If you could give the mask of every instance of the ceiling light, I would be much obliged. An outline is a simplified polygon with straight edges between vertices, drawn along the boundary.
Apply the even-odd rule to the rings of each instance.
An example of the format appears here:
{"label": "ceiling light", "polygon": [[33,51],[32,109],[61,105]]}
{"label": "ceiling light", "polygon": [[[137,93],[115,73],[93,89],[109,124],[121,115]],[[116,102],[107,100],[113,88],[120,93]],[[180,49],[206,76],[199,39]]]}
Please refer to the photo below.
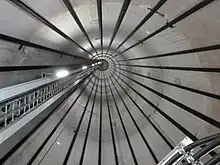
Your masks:
{"label": "ceiling light", "polygon": [[82,69],[84,70],[88,68],[87,66],[83,66]]}
{"label": "ceiling light", "polygon": [[69,71],[67,70],[60,70],[56,72],[56,76],[59,78],[61,78],[65,77],[69,75]]}
{"label": "ceiling light", "polygon": [[93,68],[95,65],[96,64],[92,64]]}

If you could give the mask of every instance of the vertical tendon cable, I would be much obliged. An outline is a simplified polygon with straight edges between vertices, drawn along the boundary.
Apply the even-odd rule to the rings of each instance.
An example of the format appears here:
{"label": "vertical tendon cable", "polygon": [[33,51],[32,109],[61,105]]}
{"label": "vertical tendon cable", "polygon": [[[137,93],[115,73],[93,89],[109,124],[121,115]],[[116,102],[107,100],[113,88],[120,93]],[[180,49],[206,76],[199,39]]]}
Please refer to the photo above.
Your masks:
{"label": "vertical tendon cable", "polygon": [[150,119],[144,112],[140,107],[128,93],[123,86],[119,83],[117,79],[113,76],[113,77],[117,83],[118,83],[121,88],[133,103],[138,109],[147,120],[156,131],[166,143],[170,148],[171,149],[175,148],[174,147],[169,141],[162,133],[155,125]]}
{"label": "vertical tendon cable", "polygon": [[101,91],[100,95],[101,93],[100,98],[100,118],[99,121],[100,119],[99,128],[99,145],[98,149],[99,147],[98,154],[98,165],[101,165],[102,155],[102,80],[101,78],[101,83],[100,88],[101,86],[101,90],[100,93]]}
{"label": "vertical tendon cable", "polygon": [[[109,120],[111,133],[112,139],[113,149],[114,153],[115,165],[119,165],[117,153],[117,151],[115,139],[113,127],[111,114],[109,102],[107,90],[107,83],[105,87],[106,95],[107,107]],[[107,81],[106,79],[105,81]],[[110,86],[109,87],[110,89]]]}
{"label": "vertical tendon cable", "polygon": [[150,146],[141,130],[138,125],[131,113],[126,104],[125,103],[125,102],[122,97],[117,88],[112,80],[111,81],[119,97],[128,113],[133,122],[141,137],[149,151],[154,160],[156,164],[159,163],[159,162],[155,154]]}
{"label": "vertical tendon cable", "polygon": [[[123,80],[123,79],[119,77],[120,81],[121,80],[140,97],[146,102],[159,113],[166,119],[170,122],[175,126],[182,132],[187,136],[193,140],[193,141],[198,140],[195,136],[181,125],[173,119],[163,111],[154,104],[139,92],[135,89],[129,84]],[[119,73],[121,74],[120,71]]]}
{"label": "vertical tendon cable", "polygon": [[93,82],[93,85],[89,95],[84,109],[82,114],[80,118],[80,120],[75,131],[75,133],[72,139],[69,147],[63,162],[63,165],[67,165],[70,155],[72,151],[72,149],[75,143],[80,127],[82,122],[85,115],[85,113],[87,109],[88,103],[89,105],[90,98],[92,94],[92,92],[94,88],[95,82]]}
{"label": "vertical tendon cable", "polygon": [[[91,125],[92,118],[94,110],[94,108],[96,97],[98,85],[98,80],[97,82],[95,92],[93,99],[93,101],[91,110],[88,124],[86,132],[86,136],[85,137],[83,146],[81,155],[79,163],[79,165],[82,165],[83,163],[85,152],[88,139],[90,129]],[[95,81],[96,83],[96,80]]]}
{"label": "vertical tendon cable", "polygon": [[[49,140],[50,140],[52,136],[63,121],[70,111],[75,104],[78,99],[83,92],[86,87],[89,83],[89,80],[88,82],[85,86],[81,92],[75,100],[71,105],[67,111],[59,121],[55,127],[53,129],[46,139],[44,141],[37,150],[28,162],[27,165],[31,165],[34,161],[45,146]],[[93,76],[89,79],[90,80],[91,80]]]}
{"label": "vertical tendon cable", "polygon": [[132,157],[135,164],[136,165],[138,165],[138,160],[137,162],[136,156],[131,143],[130,139],[126,130],[126,127],[125,126],[119,110],[119,108],[117,104],[113,93],[111,87],[110,88],[111,94],[116,108],[120,121],[122,125],[123,130],[125,134],[126,139],[130,150],[131,152]]}
{"label": "vertical tendon cable", "polygon": [[172,99],[172,98],[157,91],[147,86],[142,83],[140,83],[140,82],[133,79],[127,76],[122,73],[121,73],[122,75],[132,81],[146,89],[157,95],[171,103],[179,107],[183,110],[197,117],[202,120],[203,120],[212,125],[218,128],[220,128],[220,122],[211,118],[210,117],[203,114],[198,111],[197,111],[182,103],[174,99]]}

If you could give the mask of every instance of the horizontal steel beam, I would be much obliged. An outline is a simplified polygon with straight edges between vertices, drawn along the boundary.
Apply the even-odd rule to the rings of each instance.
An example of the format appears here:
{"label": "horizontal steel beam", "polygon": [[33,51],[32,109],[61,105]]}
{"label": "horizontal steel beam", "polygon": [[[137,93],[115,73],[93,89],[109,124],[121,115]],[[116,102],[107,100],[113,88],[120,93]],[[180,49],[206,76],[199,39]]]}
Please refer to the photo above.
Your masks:
{"label": "horizontal steel beam", "polygon": [[83,59],[87,59],[85,57],[81,57],[73,54],[61,51],[54,49],[44,46],[30,42],[23,40],[10,36],[3,34],[0,33],[0,40],[7,41],[5,42],[10,42],[12,43],[21,45],[26,46],[33,48],[39,49],[42,50],[51,52],[56,53],[67,56]]}
{"label": "horizontal steel beam", "polygon": [[38,13],[33,9],[26,4],[20,0],[8,0],[17,6],[22,9],[36,19],[47,26],[48,27],[63,37],[67,40],[73,43],[79,47],[81,49],[91,55],[93,55],[85,49],[79,44],[63,32],[53,24],[50,22],[48,20]]}

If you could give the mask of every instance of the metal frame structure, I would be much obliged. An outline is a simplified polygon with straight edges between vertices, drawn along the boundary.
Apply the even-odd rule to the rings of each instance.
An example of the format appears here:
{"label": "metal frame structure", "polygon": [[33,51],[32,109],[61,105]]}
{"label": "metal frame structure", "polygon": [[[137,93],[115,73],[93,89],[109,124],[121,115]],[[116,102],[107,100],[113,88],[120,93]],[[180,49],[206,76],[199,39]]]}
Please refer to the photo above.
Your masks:
{"label": "metal frame structure", "polygon": [[13,97],[9,99],[1,101],[0,104],[0,129],[4,128],[10,124],[15,122],[28,113],[29,113],[62,91],[68,87],[73,84],[78,80],[79,80],[84,76],[88,74],[88,70],[84,71],[82,69],[82,71],[75,73],[68,77],[63,79],[59,79],[50,83],[43,85],[20,94]]}
{"label": "metal frame structure", "polygon": [[[103,64],[99,64],[85,79],[86,83],[79,94],[73,102],[68,110],[50,133],[43,143],[39,147],[29,161],[28,165],[34,164],[33,163],[59,126],[78,100],[87,89],[90,91],[83,111],[71,140],[70,144],[63,160],[62,164],[67,165],[69,161],[86,112],[91,102],[92,106],[91,111],[86,129],[86,135],[84,139],[79,164],[83,164],[88,141],[95,104],[99,103],[98,153],[97,164],[102,165],[102,161],[103,149],[102,151],[103,115],[102,111],[105,97],[107,108],[112,144],[114,155],[114,161],[116,165],[120,164],[118,156],[119,152],[116,145],[116,139],[115,130],[113,123],[112,107],[110,103],[113,103],[113,107],[115,108],[126,139],[127,144],[132,157],[133,163],[137,165],[139,164],[137,156],[135,152],[134,147],[129,136],[123,115],[120,111],[118,100],[122,104],[140,136],[149,152],[156,164],[164,164],[169,165],[181,163],[185,165],[190,163],[194,165],[200,163],[200,159],[207,153],[212,157],[207,162],[203,162],[207,165],[212,165],[220,161],[220,154],[214,149],[220,145],[220,135],[216,134],[206,138],[200,139],[163,110],[155,104],[128,82],[129,81],[133,83],[142,89],[152,93],[198,119],[203,121],[214,127],[220,128],[220,121],[214,119],[209,116],[204,114],[173,98],[160,92],[129,76],[129,75],[135,75],[150,81],[154,81],[171,87],[180,89],[200,95],[206,96],[212,99],[220,100],[220,95],[181,85],[176,84],[132,71],[128,68],[147,68],[167,70],[175,70],[189,72],[199,72],[220,73],[220,68],[179,67],[135,65],[125,63],[128,61],[149,60],[147,59],[166,57],[172,58],[173,56],[186,55],[199,52],[219,50],[220,46],[219,44],[197,48],[166,53],[143,57],[118,60],[117,57],[138,45],[144,42],[196,12],[216,0],[205,0],[201,1],[191,8],[181,14],[160,28],[118,54],[112,55],[130,38],[164,5],[167,0],[160,0],[138,25],[132,31],[111,54],[108,53],[115,38],[131,1],[125,0],[121,10],[108,47],[106,53],[103,52],[103,34],[102,11],[102,0],[97,0],[97,5],[99,28],[101,39],[101,47],[102,53],[98,54],[82,24],[81,23],[69,0],[63,0],[63,1],[81,30],[96,53],[92,58],[93,61],[106,60],[110,66],[104,71],[98,70]],[[141,106],[135,100],[127,90],[128,89],[139,98],[153,108],[157,114],[161,116],[178,130],[194,142],[179,149],[174,155],[166,157],[166,163],[160,161],[155,151],[145,136],[138,123],[135,119],[130,110],[125,99],[123,98],[122,93],[126,96],[138,112],[143,115],[146,120],[152,127],[170,149],[176,151],[175,145],[160,128],[156,125],[151,116],[147,115]],[[91,54],[57,28],[43,17],[28,6],[19,0],[9,0],[67,39],[76,44],[87,53]],[[8,36],[1,34],[0,39],[7,41],[66,55],[73,55],[68,53],[62,52]],[[26,66],[22,68],[16,67],[1,68],[5,71],[39,69],[52,68],[58,66]],[[19,146],[19,144],[13,151],[7,154],[4,158],[0,159],[0,164],[3,164],[13,153]],[[4,112],[13,117],[15,109],[7,113],[7,107],[8,103],[4,103],[2,107],[6,107]],[[66,85],[66,81],[61,86],[55,85],[59,88],[54,91],[61,91]],[[14,97],[10,102],[12,105],[20,99]],[[23,96],[28,98],[33,92]],[[31,103],[39,99],[39,97],[34,98]],[[43,97],[52,91],[49,91],[40,97]],[[41,163],[47,153],[45,153],[39,164]],[[71,76],[68,80],[72,82]],[[200,147],[199,151],[194,149]],[[38,92],[41,88],[35,90]],[[98,102],[98,95],[100,98]],[[49,84],[53,86],[55,84]]]}

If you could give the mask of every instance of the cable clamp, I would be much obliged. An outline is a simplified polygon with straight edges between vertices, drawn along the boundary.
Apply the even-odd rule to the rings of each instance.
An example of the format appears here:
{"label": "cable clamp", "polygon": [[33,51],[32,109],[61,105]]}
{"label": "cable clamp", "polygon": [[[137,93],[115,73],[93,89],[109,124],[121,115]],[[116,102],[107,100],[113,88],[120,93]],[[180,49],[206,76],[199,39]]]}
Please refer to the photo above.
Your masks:
{"label": "cable clamp", "polygon": [[183,159],[185,160],[192,165],[201,165],[201,164],[199,160],[195,160],[192,155],[194,155],[190,152],[192,151],[187,152],[184,150],[184,146],[180,145],[179,144],[178,149],[180,154],[183,155]]}

